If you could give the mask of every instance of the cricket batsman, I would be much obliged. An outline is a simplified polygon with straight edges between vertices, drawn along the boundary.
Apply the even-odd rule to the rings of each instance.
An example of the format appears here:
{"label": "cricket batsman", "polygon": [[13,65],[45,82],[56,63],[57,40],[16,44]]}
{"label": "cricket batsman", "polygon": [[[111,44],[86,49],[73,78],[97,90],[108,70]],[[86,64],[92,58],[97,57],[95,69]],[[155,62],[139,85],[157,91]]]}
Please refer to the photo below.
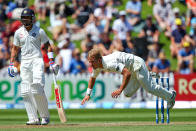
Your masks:
{"label": "cricket batsman", "polygon": [[142,87],[147,91],[152,94],[164,99],[168,101],[167,107],[170,109],[174,106],[175,103],[176,91],[171,91],[171,92],[165,89],[160,85],[155,83],[152,79],[152,77],[146,66],[146,65],[143,59],[139,57],[132,54],[117,51],[110,54],[106,56],[102,56],[100,51],[98,48],[90,50],[88,54],[88,60],[91,65],[92,65],[93,69],[92,75],[91,75],[88,86],[87,90],[86,95],[83,99],[81,104],[83,105],[84,103],[90,99],[90,97],[96,78],[100,72],[105,71],[110,72],[114,72],[119,73],[123,75],[123,80],[121,85],[119,89],[115,90],[111,95],[113,98],[117,98],[122,92],[123,90],[125,96],[130,97],[137,91],[139,87]]}
{"label": "cricket batsman", "polygon": [[[50,118],[48,108],[48,104],[46,96],[44,90],[45,79],[44,76],[44,65],[43,58],[41,52],[41,44],[44,44],[44,48],[48,53],[48,57],[50,60],[50,66],[52,70],[56,73],[58,73],[58,65],[55,64],[52,49],[49,40],[44,30],[38,27],[34,24],[35,20],[35,16],[34,11],[28,8],[26,8],[22,11],[21,16],[21,21],[23,25],[15,32],[13,45],[11,51],[11,55],[10,64],[8,68],[8,73],[10,77],[14,77],[17,73],[17,69],[13,64],[20,49],[21,49],[21,61],[20,68],[21,86],[20,84],[21,90],[21,96],[23,99],[29,121],[25,124],[30,125],[47,125],[49,122]],[[41,118],[41,122],[38,116],[38,112]]]}

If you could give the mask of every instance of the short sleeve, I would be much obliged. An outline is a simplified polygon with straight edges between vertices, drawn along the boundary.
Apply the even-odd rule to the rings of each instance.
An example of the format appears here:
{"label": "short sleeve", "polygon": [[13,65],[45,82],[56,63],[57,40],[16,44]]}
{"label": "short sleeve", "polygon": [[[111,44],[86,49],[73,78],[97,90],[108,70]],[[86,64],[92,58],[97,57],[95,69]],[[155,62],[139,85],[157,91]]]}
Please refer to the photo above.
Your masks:
{"label": "short sleeve", "polygon": [[122,73],[123,69],[125,66],[125,65],[121,63],[117,63],[116,67],[115,68],[116,72],[121,73]]}
{"label": "short sleeve", "polygon": [[190,55],[193,55],[194,57],[195,52],[196,51],[192,50],[190,51]]}
{"label": "short sleeve", "polygon": [[181,50],[180,49],[178,53],[179,55],[180,56],[184,56],[184,53],[182,49]]}
{"label": "short sleeve", "polygon": [[116,31],[118,31],[118,25],[117,21],[114,21],[114,23],[112,29]]}
{"label": "short sleeve", "polygon": [[155,67],[158,67],[159,63],[159,59],[157,59],[154,64]]}
{"label": "short sleeve", "polygon": [[49,40],[44,30],[42,29],[40,29],[40,34],[41,40],[41,44],[44,44],[48,42]]}
{"label": "short sleeve", "polygon": [[126,23],[127,31],[131,31],[133,28],[129,22],[127,20]]}
{"label": "short sleeve", "polygon": [[158,15],[158,9],[157,5],[158,7],[157,3],[153,8],[153,13],[154,15]]}
{"label": "short sleeve", "polygon": [[126,10],[130,9],[130,3],[128,1],[126,5]]}
{"label": "short sleeve", "polygon": [[14,39],[13,44],[16,46],[20,46],[20,42],[18,37],[17,32],[14,34]]}
{"label": "short sleeve", "polygon": [[96,78],[99,74],[101,71],[100,69],[96,69],[94,70],[93,68],[93,71],[91,75],[91,77]]}
{"label": "short sleeve", "polygon": [[170,67],[171,65],[169,60],[167,60],[167,67]]}

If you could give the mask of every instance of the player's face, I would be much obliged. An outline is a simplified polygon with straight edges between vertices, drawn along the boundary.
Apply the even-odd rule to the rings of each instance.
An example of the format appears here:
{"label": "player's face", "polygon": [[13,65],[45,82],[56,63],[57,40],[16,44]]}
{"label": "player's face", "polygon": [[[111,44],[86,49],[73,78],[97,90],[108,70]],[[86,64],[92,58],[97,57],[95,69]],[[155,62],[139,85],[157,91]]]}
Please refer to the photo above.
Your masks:
{"label": "player's face", "polygon": [[21,20],[22,24],[26,27],[24,28],[31,28],[32,26],[32,17],[30,16],[23,16]]}
{"label": "player's face", "polygon": [[100,64],[99,61],[100,60],[97,60],[93,57],[89,58],[88,59],[89,63],[93,68],[94,69],[98,68]]}

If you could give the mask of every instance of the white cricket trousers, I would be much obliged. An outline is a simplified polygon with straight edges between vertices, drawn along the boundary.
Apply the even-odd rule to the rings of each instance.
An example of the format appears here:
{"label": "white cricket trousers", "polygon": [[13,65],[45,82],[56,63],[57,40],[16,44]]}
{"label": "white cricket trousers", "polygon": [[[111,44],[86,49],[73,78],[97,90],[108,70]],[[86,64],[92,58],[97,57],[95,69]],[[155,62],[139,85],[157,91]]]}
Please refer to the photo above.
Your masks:
{"label": "white cricket trousers", "polygon": [[23,60],[21,61],[20,72],[21,70],[20,75],[22,80],[21,83],[21,97],[23,97],[23,99],[27,113],[29,120],[39,119],[38,118],[37,110],[39,113],[41,118],[48,118],[49,116],[48,108],[48,104],[46,96],[44,90],[45,79],[44,76],[44,63],[42,58],[35,58],[27,60]]}
{"label": "white cricket trousers", "polygon": [[157,84],[153,81],[149,71],[147,68],[145,63],[143,59],[139,57],[135,56],[134,55],[134,59],[140,62],[142,66],[141,67],[139,70],[131,73],[131,77],[129,82],[127,86],[124,90],[124,95],[128,97],[130,97],[137,91],[139,87],[143,87],[146,91],[154,95],[164,99],[165,100],[170,100],[173,94],[166,89],[161,86],[162,85]]}

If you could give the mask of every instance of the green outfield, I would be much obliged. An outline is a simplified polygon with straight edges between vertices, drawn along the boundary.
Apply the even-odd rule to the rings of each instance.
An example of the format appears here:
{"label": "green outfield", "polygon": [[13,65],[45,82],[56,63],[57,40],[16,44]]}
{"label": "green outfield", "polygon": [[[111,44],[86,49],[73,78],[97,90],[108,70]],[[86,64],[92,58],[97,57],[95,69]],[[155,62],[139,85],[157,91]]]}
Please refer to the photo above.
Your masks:
{"label": "green outfield", "polygon": [[51,123],[46,126],[26,126],[24,123],[28,120],[26,115],[25,110],[15,110],[11,109],[9,110],[0,110],[0,131],[7,131],[11,130],[18,131],[25,131],[23,130],[32,131],[37,131],[41,130],[48,131],[55,131],[68,130],[75,131],[73,130],[84,131],[112,131],[116,130],[120,131],[129,130],[134,130],[132,131],[138,130],[153,131],[166,130],[195,131],[196,129],[196,109],[174,109],[170,111],[170,116],[171,124],[163,124],[155,125],[155,109],[70,109],[66,110],[68,121],[66,124],[61,124],[59,121],[58,115],[56,110],[50,110],[51,118]]}

